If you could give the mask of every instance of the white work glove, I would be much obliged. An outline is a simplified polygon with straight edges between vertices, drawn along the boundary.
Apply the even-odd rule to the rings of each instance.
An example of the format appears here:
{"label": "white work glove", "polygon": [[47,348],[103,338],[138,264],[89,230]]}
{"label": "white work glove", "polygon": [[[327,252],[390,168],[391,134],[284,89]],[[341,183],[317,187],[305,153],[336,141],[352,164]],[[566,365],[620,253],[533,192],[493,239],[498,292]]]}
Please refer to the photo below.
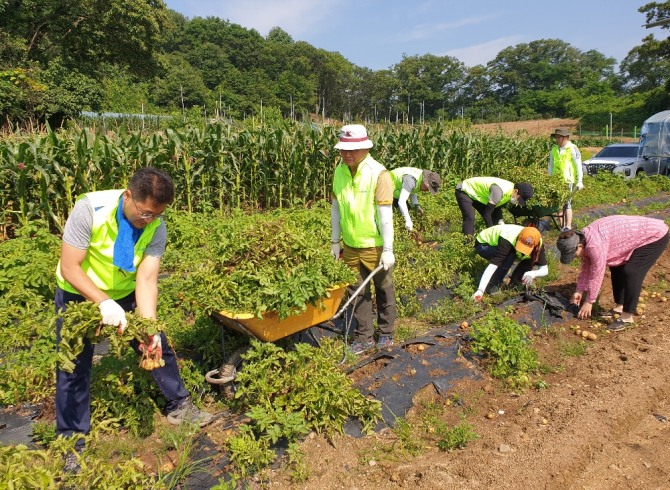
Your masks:
{"label": "white work glove", "polygon": [[478,289],[473,295],[472,298],[472,300],[477,301],[477,302],[482,300],[484,293],[483,291]]}
{"label": "white work glove", "polygon": [[148,352],[153,352],[158,349],[158,353],[162,353],[162,343],[160,334],[156,334],[149,337],[150,344],[149,342]]}
{"label": "white work glove", "polygon": [[580,182],[576,184],[576,190],[582,190],[584,187],[583,183]]}
{"label": "white work glove", "polygon": [[393,267],[395,263],[395,259],[394,255],[392,251],[383,251],[381,255],[380,265],[384,265],[384,270],[389,270],[389,268]]}
{"label": "white work glove", "polygon": [[525,273],[524,274],[521,281],[523,285],[529,286],[532,284],[537,275],[534,271],[529,271]]}
{"label": "white work glove", "polygon": [[339,242],[335,242],[337,243],[331,243],[331,254],[335,260],[339,260],[340,256],[341,248],[341,246]]}
{"label": "white work glove", "polygon": [[109,297],[108,299],[101,301],[98,305],[98,307],[102,317],[102,324],[119,327],[118,332],[120,334],[127,328],[127,321],[124,309],[115,301]]}
{"label": "white work glove", "polygon": [[405,223],[405,227],[407,231],[412,232],[413,228],[413,224],[411,220],[407,220]]}

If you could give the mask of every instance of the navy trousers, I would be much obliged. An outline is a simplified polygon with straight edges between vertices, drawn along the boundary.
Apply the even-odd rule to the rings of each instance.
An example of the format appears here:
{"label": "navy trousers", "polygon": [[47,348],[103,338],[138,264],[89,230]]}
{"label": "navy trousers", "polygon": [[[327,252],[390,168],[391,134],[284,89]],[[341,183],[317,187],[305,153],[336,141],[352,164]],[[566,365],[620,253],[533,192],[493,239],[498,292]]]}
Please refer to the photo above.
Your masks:
{"label": "navy trousers", "polygon": [[[74,434],[85,434],[89,432],[91,411],[90,404],[91,373],[94,348],[90,341],[85,340],[84,349],[75,361],[75,370],[71,373],[56,369],[56,395],[55,402],[57,435],[70,436]],[[165,362],[165,366],[152,370],[151,374],[160,390],[167,400],[166,413],[174,410],[189,394],[184,385],[179,373],[176,356],[174,352],[167,341],[165,334],[161,332],[162,356]],[[85,297],[57,288],[55,298],[56,311],[62,311],[66,309],[69,302],[80,302],[85,301]],[[136,306],[134,293],[116,302],[126,311],[133,311]],[[57,327],[57,346],[60,342],[61,334],[62,320],[58,318]],[[136,352],[140,354],[138,341],[132,341],[131,345]],[[77,446],[83,447],[84,442],[82,438],[77,442]]]}

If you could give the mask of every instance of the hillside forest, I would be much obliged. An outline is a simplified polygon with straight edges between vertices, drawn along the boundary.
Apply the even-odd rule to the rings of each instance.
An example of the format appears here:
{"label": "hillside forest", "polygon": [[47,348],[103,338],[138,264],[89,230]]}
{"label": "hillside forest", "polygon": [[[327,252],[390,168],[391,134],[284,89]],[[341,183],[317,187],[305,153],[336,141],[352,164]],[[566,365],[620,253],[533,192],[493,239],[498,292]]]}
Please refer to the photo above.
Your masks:
{"label": "hillside forest", "polygon": [[[559,39],[542,39],[505,48],[485,66],[468,67],[454,57],[429,54],[406,56],[388,69],[374,70],[354,65],[337,52],[327,51],[295,39],[277,26],[264,37],[255,31],[216,17],[188,18],[167,8],[162,0],[0,0],[0,113],[2,124],[9,127],[48,122],[56,128],[85,111],[178,116],[235,119],[268,114],[303,120],[309,114],[346,121],[413,123],[461,118],[480,123],[552,117],[579,118],[584,128],[599,129],[614,119],[620,127],[639,126],[648,115],[667,108],[670,97],[670,39],[654,37],[669,28],[667,24],[655,28],[621,60],[610,59],[596,50],[582,51]],[[636,8],[642,25],[670,17],[670,2],[651,2]]]}

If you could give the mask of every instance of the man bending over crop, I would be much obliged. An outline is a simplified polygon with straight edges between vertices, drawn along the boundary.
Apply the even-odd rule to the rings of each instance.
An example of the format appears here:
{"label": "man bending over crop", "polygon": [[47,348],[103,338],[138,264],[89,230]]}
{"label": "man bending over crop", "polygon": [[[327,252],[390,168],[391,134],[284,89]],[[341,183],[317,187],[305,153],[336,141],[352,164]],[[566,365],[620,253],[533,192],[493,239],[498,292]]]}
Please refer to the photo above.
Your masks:
{"label": "man bending over crop", "polygon": [[[122,333],[127,325],[126,312],[136,310],[140,316],[152,319],[157,317],[158,277],[160,261],[166,245],[166,226],[161,218],[165,208],[174,200],[174,186],[171,178],[163,171],[149,167],[138,170],[133,176],[127,189],[92,192],[79,197],[65,225],[62,242],[61,255],[56,272],[57,282],[55,301],[57,311],[64,311],[70,302],[90,301],[98,305],[102,324],[119,328],[117,333]],[[57,372],[55,409],[58,435],[87,434],[90,429],[90,394],[93,345],[85,338],[83,352],[76,358],[74,371],[70,373],[59,368]],[[176,424],[187,421],[204,425],[212,421],[212,415],[201,411],[194,407],[180,376],[174,352],[162,332],[147,340],[149,351],[161,350],[165,365],[150,372],[167,401],[166,410],[169,423]],[[73,452],[66,456],[66,471],[79,471],[79,459]],[[57,343],[61,339],[62,318],[57,324]],[[79,453],[83,450],[84,440],[80,438],[75,447]],[[139,345],[136,341],[133,346],[139,352]]]}

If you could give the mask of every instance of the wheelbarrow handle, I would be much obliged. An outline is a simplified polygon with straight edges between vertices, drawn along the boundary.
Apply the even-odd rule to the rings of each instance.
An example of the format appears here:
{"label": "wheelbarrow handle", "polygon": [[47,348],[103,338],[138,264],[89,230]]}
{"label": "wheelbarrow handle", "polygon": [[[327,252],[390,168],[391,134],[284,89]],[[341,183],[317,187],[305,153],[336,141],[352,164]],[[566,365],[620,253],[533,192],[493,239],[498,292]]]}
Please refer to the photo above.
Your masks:
{"label": "wheelbarrow handle", "polygon": [[383,264],[380,264],[373,270],[370,273],[348,299],[336,314],[332,317],[331,321],[337,319],[347,308],[351,303],[372,279],[376,273],[383,269]]}

